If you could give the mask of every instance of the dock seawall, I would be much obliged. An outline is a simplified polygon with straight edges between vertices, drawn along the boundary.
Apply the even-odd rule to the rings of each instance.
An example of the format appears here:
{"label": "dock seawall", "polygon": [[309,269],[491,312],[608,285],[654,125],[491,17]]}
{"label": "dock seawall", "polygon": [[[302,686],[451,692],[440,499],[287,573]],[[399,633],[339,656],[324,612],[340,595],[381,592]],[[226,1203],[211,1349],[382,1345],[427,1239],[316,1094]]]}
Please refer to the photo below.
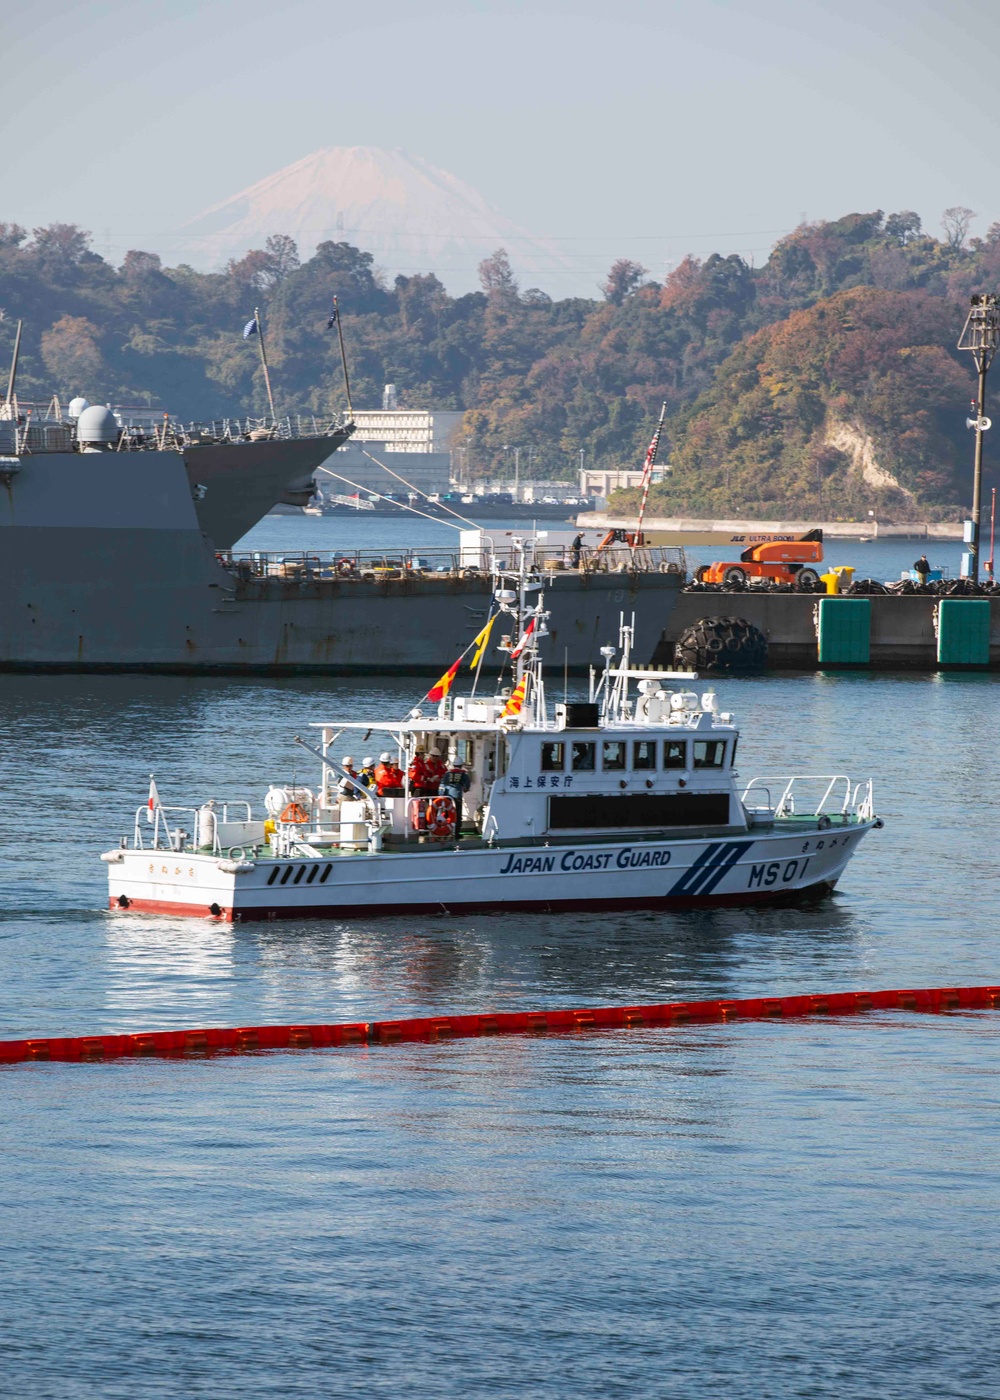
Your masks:
{"label": "dock seawall", "polygon": [[[655,656],[656,664],[672,664],[676,641],[686,629],[709,617],[738,617],[756,626],[768,641],[768,669],[823,670],[829,665],[849,665],[876,670],[1000,669],[1000,598],[944,600],[924,595],[878,595],[863,599],[829,599],[835,607],[858,601],[867,604],[867,660],[821,660],[818,621],[822,595],[786,593],[719,593],[698,591],[681,593],[667,620]],[[939,644],[936,610],[943,601],[952,603],[948,621],[971,619],[974,613],[953,610],[975,608],[982,625],[978,650],[950,654],[977,656],[976,661],[947,660]],[[984,610],[989,608],[987,656]]]}
{"label": "dock seawall", "polygon": [[[675,543],[690,545],[724,543],[732,538],[765,534],[787,534],[795,538],[815,529],[822,529],[825,538],[859,539],[863,538],[962,541],[964,528],[960,522],[918,522],[886,523],[875,521],[827,521],[700,519],[685,517],[647,517],[644,521],[644,531],[653,534],[663,533],[685,535]],[[635,518],[600,512],[582,512],[575,517],[579,527],[635,530]]]}

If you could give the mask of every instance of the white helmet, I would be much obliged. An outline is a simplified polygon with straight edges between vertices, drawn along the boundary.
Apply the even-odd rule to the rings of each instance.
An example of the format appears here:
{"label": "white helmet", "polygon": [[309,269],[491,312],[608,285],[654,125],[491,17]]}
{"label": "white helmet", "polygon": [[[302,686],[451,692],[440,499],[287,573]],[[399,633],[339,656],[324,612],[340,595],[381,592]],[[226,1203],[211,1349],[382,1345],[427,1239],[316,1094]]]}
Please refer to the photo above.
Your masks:
{"label": "white helmet", "polygon": [[373,766],[375,761],[372,756],[365,756],[362,761],[362,766],[366,768]]}
{"label": "white helmet", "polygon": [[384,752],[380,754],[379,762],[386,763],[391,761],[391,754],[388,752]]}
{"label": "white helmet", "polygon": [[354,761],[352,756],[343,756],[342,761],[342,766],[346,767],[353,764]]}

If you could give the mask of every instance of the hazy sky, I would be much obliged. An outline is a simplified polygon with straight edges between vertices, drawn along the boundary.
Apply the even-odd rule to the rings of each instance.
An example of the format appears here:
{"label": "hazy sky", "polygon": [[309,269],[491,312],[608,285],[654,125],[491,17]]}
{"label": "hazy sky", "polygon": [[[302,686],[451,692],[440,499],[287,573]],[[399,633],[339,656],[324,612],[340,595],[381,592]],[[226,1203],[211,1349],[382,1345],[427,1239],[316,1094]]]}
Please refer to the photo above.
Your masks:
{"label": "hazy sky", "polygon": [[321,146],[400,146],[462,176],[532,234],[566,243],[576,269],[548,280],[552,294],[594,288],[615,256],[636,256],[657,276],[686,252],[739,251],[762,262],[774,240],[800,222],[859,210],[915,208],[935,234],[943,207],[964,203],[980,213],[974,232],[1000,217],[1000,146],[996,95],[1000,7],[985,0],[890,0],[739,0],[489,3],[310,0],[118,0],[82,5],[60,0],[8,0],[2,18],[4,192],[0,218],[31,226],[59,219],[90,228],[96,249],[118,262],[130,246],[170,253],[170,235],[185,218]]}

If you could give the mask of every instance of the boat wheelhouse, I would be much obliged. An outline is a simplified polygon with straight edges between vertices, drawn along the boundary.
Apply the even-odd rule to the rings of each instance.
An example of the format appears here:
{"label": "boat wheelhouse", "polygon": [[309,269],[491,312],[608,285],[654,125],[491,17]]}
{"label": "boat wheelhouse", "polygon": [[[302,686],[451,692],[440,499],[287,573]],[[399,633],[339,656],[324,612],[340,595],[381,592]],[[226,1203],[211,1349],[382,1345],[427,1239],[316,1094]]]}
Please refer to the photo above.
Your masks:
{"label": "boat wheelhouse", "polygon": [[[495,577],[494,612],[477,641],[480,660],[494,625],[510,626],[498,643],[511,668],[490,697],[450,694],[461,659],[402,721],[316,721],[312,740],[296,739],[319,763],[316,788],[272,786],[256,819],[248,805],[209,801],[196,808],[167,807],[154,800],[137,810],[133,834],[108,853],[110,907],[239,919],[475,910],[643,907],[747,903],[830,892],[867,831],[882,824],[875,815],[871,780],[801,775],[741,780],[736,765],[739,731],[712,689],[698,693],[695,674],[632,666],[632,629],[622,617],[618,647],[603,647],[604,671],[591,674],[588,699],[548,703],[540,647],[548,629],[541,582],[523,569]],[[371,787],[340,765],[336,754],[380,733],[399,781]],[[417,756],[437,749],[447,770],[442,778],[423,778]]]}

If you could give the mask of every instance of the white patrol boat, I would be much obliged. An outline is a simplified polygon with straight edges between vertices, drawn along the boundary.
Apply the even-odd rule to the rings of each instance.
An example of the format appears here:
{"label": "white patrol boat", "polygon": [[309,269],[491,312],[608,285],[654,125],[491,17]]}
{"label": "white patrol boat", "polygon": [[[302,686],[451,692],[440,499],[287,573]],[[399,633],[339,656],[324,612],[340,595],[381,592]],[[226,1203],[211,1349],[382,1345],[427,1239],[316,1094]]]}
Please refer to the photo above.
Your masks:
{"label": "white patrol boat", "polygon": [[[738,732],[730,714],[720,712],[715,694],[690,689],[696,673],[655,670],[631,665],[632,628],[622,621],[618,648],[603,647],[604,673],[592,673],[588,701],[548,704],[539,645],[548,632],[540,581],[524,569],[495,577],[493,613],[474,644],[480,661],[494,623],[503,619],[511,628],[499,643],[511,666],[491,699],[449,694],[462,657],[427,695],[432,711],[417,706],[400,722],[318,722],[317,745],[297,739],[321,765],[317,788],[271,786],[258,819],[247,802],[208,801],[195,808],[163,806],[152,783],[149,801],[137,810],[133,834],[107,853],[110,908],[213,917],[226,920],[509,909],[538,910],[740,905],[830,893],[867,831],[883,824],[874,813],[872,783],[837,775],[739,778],[735,768]],[[402,785],[370,789],[337,763],[334,747],[356,732],[387,734]],[[437,792],[415,791],[408,775],[418,751],[446,754],[449,771]]]}

